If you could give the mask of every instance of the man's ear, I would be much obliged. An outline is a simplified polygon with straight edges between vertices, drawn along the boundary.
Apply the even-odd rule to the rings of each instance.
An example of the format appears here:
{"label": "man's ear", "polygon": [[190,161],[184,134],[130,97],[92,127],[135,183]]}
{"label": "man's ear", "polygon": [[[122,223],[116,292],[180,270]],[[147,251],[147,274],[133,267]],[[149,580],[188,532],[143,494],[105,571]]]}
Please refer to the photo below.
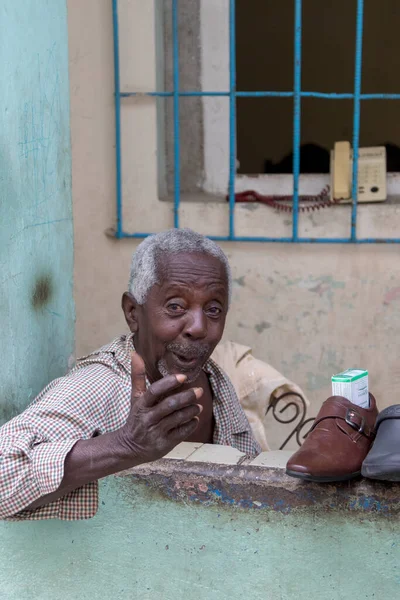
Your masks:
{"label": "man's ear", "polygon": [[135,299],[131,293],[125,292],[122,297],[122,309],[124,313],[126,321],[131,332],[136,333],[138,329],[138,322],[137,315],[138,305]]}

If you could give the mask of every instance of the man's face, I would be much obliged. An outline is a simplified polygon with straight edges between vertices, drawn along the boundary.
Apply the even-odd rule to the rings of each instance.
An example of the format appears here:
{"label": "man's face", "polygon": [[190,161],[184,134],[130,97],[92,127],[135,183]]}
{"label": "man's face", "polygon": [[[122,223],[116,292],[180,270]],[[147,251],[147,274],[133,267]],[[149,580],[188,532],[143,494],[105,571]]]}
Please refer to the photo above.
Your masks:
{"label": "man's face", "polygon": [[167,255],[160,266],[160,283],[153,286],[144,305],[138,306],[129,294],[124,295],[123,306],[126,319],[130,328],[135,334],[135,348],[144,360],[149,378],[154,381],[164,375],[182,373],[187,375],[189,383],[195,381],[200,374],[203,366],[222,337],[228,306],[228,284],[224,266],[217,258],[199,253],[183,253],[179,255]]}

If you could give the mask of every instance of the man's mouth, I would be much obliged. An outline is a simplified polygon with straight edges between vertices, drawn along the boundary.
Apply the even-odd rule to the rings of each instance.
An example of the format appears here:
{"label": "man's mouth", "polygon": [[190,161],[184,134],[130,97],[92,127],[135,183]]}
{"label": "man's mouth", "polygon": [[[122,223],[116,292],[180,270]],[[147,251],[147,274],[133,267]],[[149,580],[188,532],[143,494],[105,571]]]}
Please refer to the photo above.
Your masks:
{"label": "man's mouth", "polygon": [[190,370],[196,368],[200,363],[204,363],[209,354],[209,346],[186,346],[179,344],[172,344],[167,347],[167,350],[171,353],[173,361],[177,367],[183,370]]}
{"label": "man's mouth", "polygon": [[173,352],[174,362],[176,362],[178,365],[183,367],[187,369],[190,369],[194,367],[198,364],[200,357],[198,356],[193,357],[189,357],[184,355]]}

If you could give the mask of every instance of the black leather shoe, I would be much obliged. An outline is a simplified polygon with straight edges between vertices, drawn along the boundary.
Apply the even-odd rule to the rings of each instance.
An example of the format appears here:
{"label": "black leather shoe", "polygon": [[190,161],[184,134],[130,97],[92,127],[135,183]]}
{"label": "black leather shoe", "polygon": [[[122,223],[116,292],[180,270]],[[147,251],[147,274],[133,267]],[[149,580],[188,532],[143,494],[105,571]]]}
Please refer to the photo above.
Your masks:
{"label": "black leather shoe", "polygon": [[371,449],[365,459],[362,466],[362,475],[367,478],[388,481],[400,481],[400,404],[389,407],[385,409],[378,415],[375,428],[376,436],[374,443]]}

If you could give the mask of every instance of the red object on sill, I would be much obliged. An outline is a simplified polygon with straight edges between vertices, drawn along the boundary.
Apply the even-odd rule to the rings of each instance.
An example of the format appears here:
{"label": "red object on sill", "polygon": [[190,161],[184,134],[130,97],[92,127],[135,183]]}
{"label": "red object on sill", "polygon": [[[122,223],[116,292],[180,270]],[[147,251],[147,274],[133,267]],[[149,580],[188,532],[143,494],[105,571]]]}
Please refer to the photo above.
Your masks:
{"label": "red object on sill", "polygon": [[[292,204],[293,200],[293,196],[264,195],[253,190],[249,190],[235,194],[235,202],[240,203],[251,203],[258,202],[284,212],[292,212],[293,208]],[[299,212],[306,212],[318,210],[337,204],[338,200],[332,200],[330,196],[330,189],[327,185],[321,192],[320,194],[313,196],[299,196]],[[229,202],[229,197],[226,198]]]}

